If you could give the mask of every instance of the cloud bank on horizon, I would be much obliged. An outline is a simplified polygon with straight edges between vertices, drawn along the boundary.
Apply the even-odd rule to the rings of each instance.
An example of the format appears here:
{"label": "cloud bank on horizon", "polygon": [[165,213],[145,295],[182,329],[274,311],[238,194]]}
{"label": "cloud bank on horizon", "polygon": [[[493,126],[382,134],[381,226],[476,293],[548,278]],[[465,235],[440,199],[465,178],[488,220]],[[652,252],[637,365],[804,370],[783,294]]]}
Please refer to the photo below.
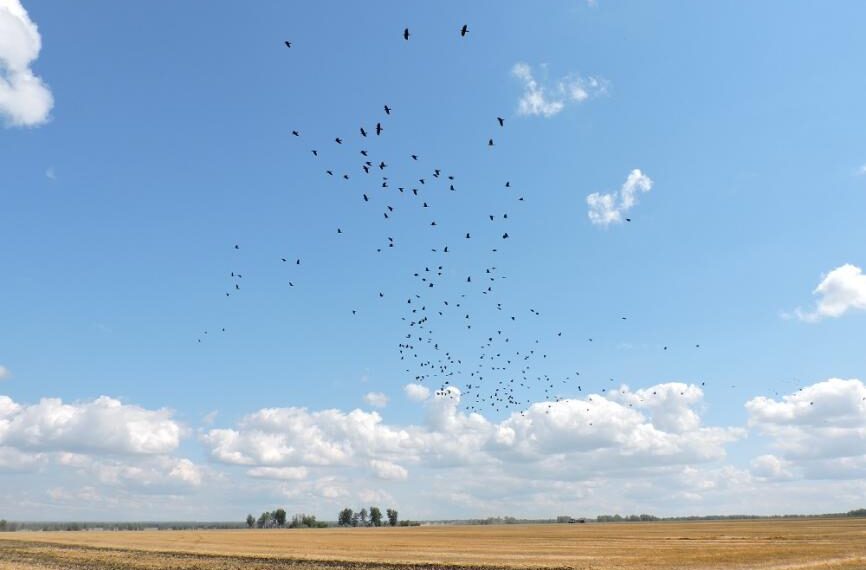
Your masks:
{"label": "cloud bank on horizon", "polygon": [[[28,504],[49,499],[72,514],[109,501],[132,507],[150,498],[164,509],[169,499],[179,502],[175,513],[193,512],[197,500],[232,489],[250,502],[283,504],[327,516],[342,504],[375,501],[397,503],[414,517],[476,516],[508,510],[539,517],[560,507],[580,511],[627,503],[631,508],[675,515],[699,505],[706,512],[737,512],[748,504],[748,497],[771,496],[764,508],[789,509],[790,500],[802,500],[799,511],[826,510],[808,489],[820,488],[831,480],[856,489],[866,476],[866,387],[861,380],[830,378],[777,398],[757,396],[743,403],[749,419],[746,425],[705,426],[702,417],[704,392],[698,385],[672,382],[635,390],[624,385],[607,393],[534,404],[499,421],[459,410],[460,392],[456,387],[431,395],[408,384],[405,396],[423,408],[422,424],[389,424],[378,412],[276,408],[256,410],[227,427],[187,426],[168,409],[150,410],[105,396],[89,401],[66,403],[51,397],[29,405],[0,395],[0,470],[46,483],[5,499],[13,513],[28,517]],[[763,449],[743,467],[728,463],[726,448],[749,436],[764,440]],[[199,463],[186,456],[197,445],[209,460]]]}

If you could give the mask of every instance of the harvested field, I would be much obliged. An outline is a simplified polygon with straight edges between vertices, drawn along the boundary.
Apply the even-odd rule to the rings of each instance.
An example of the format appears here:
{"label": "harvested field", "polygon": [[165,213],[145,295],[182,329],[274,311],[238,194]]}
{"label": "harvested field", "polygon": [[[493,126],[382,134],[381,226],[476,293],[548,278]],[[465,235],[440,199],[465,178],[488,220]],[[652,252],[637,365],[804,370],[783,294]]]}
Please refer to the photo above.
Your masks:
{"label": "harvested field", "polygon": [[468,526],[437,526],[406,528],[293,530],[12,533],[0,534],[0,568],[19,570],[52,569],[230,569],[259,570],[281,568],[310,570],[342,568],[367,569],[439,568],[448,567],[477,568],[573,568],[598,570],[643,569],[752,569],[795,570],[822,569],[866,569],[866,519],[811,519],[802,520],[560,525]]}

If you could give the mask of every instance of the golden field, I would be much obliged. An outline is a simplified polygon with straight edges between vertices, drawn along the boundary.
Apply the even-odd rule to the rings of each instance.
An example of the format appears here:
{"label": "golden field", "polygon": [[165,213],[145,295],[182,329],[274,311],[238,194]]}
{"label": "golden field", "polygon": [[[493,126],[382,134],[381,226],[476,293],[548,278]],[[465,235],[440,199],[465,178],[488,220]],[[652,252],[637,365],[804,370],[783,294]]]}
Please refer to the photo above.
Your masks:
{"label": "golden field", "polygon": [[94,532],[30,532],[0,533],[0,568],[12,570],[57,569],[201,569],[206,570],[295,568],[305,570],[345,568],[364,569],[387,568],[391,570],[452,567],[565,568],[601,570],[674,569],[755,569],[796,570],[821,569],[866,569],[866,519],[806,519],[800,520],[481,526],[440,526],[351,529]]}

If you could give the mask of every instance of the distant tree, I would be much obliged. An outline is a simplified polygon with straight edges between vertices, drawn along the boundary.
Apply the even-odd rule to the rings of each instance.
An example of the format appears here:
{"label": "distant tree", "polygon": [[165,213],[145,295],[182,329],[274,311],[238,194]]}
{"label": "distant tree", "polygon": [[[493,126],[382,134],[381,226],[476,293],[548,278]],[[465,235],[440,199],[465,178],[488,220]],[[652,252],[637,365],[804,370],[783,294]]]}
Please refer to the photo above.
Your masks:
{"label": "distant tree", "polygon": [[360,512],[359,513],[360,525],[363,526],[367,526],[368,524],[368,512],[366,508],[362,508]]}
{"label": "distant tree", "polygon": [[248,528],[252,528],[254,527],[256,523],[256,519],[255,518],[252,514],[248,514],[246,518],[246,523]]}
{"label": "distant tree", "polygon": [[353,517],[354,514],[352,509],[348,508],[343,508],[345,509],[341,510],[338,516],[338,526],[351,526]]}
{"label": "distant tree", "polygon": [[272,513],[268,512],[263,512],[260,516],[257,521],[257,528],[271,528],[273,520],[272,517]]}
{"label": "distant tree", "polygon": [[369,512],[370,522],[372,526],[379,527],[382,525],[382,514],[380,509],[375,506],[371,506]]}
{"label": "distant tree", "polygon": [[356,512],[352,515],[351,526],[356,527],[360,526],[361,523],[360,518],[360,513]]}
{"label": "distant tree", "polygon": [[387,518],[390,526],[397,526],[398,522],[398,513],[395,509],[388,508],[386,511]]}
{"label": "distant tree", "polygon": [[286,524],[286,511],[281,508],[277,508],[273,513],[273,517],[277,526],[282,527]]}
{"label": "distant tree", "polygon": [[0,532],[5,532],[7,529],[7,521],[4,519],[0,519]]}

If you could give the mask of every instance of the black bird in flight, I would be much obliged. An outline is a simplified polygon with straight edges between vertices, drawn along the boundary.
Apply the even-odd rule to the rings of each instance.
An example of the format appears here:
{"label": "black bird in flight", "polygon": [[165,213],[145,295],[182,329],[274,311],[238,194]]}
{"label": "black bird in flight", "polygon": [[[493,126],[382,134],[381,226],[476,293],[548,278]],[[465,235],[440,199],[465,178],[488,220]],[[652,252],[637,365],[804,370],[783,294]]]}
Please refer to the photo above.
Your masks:
{"label": "black bird in flight", "polygon": [[317,150],[314,149],[311,151],[314,156],[318,156],[318,154]]}
{"label": "black bird in flight", "polygon": [[376,128],[376,132],[377,136],[381,134],[381,133],[384,129],[382,128],[381,123],[377,123]]}
{"label": "black bird in flight", "polygon": [[413,154],[411,155],[410,155],[412,159],[417,161],[418,159],[417,155]]}
{"label": "black bird in flight", "polygon": [[408,40],[410,36],[410,33],[408,28],[405,28],[403,34],[404,40]]}
{"label": "black bird in flight", "polygon": [[492,138],[488,140],[488,146],[494,146],[494,143]]}
{"label": "black bird in flight", "polygon": [[367,135],[367,133],[363,127],[361,127],[360,130],[360,134],[364,137],[368,136]]}
{"label": "black bird in flight", "polygon": [[368,157],[368,151],[364,150],[362,150],[360,151],[362,155],[366,157],[367,155]]}
{"label": "black bird in flight", "polygon": [[287,48],[291,48],[292,47],[292,43],[289,41],[287,40],[283,42],[285,44]]}
{"label": "black bird in flight", "polygon": [[239,249],[239,245],[237,244],[235,244],[234,247],[234,249],[237,249],[235,250]]}
{"label": "black bird in flight", "polygon": [[291,134],[297,137],[298,135],[299,137],[299,132],[297,130],[293,130],[292,129]]}
{"label": "black bird in flight", "polygon": [[384,106],[384,110],[387,115],[390,115],[391,111],[391,109],[387,104],[385,105]]}
{"label": "black bird in flight", "polygon": [[342,139],[338,137],[337,138],[336,136],[335,141],[337,144],[342,144]]}
{"label": "black bird in flight", "polygon": [[633,221],[629,218],[625,218],[626,222],[630,222]]}
{"label": "black bird in flight", "polygon": [[468,26],[464,24],[461,29],[460,31],[461,37],[464,37],[469,31]]}
{"label": "black bird in flight", "polygon": [[501,127],[504,126],[504,119],[501,117],[497,117],[497,120],[499,124]]}

